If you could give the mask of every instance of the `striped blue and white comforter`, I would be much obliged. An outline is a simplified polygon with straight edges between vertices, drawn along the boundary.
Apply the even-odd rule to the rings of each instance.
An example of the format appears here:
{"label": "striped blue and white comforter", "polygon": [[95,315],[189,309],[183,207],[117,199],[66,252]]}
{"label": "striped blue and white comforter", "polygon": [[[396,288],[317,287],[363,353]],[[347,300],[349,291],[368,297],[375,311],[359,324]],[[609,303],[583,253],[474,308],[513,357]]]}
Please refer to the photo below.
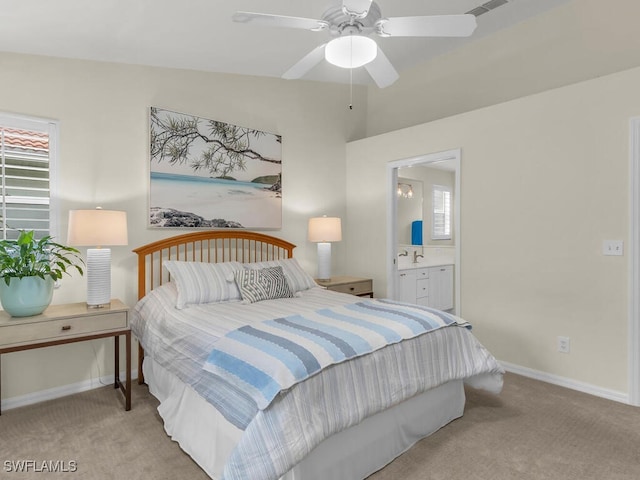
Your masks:
{"label": "striped blue and white comforter", "polygon": [[[457,325],[457,317],[441,311],[418,305],[410,305],[388,300],[365,300],[332,308],[325,308],[303,315],[298,314],[269,320],[241,327],[228,333],[217,341],[203,368],[228,385],[241,386],[241,392],[236,387],[227,391],[227,396],[249,395],[261,410],[267,407],[279,393],[306,379],[331,365],[370,353],[384,347],[440,328]],[[234,400],[229,407],[236,405]],[[234,416],[228,412],[225,416]]]}
{"label": "striped blue and white comforter", "polygon": [[244,431],[225,465],[223,479],[277,479],[299,462],[326,437],[359,423],[365,418],[399,403],[415,395],[453,380],[486,376],[491,377],[496,393],[501,387],[503,369],[468,329],[455,326],[440,326],[427,334],[418,334],[345,361],[335,362],[277,394],[265,409],[259,407],[264,403],[238,388],[239,382],[223,378],[203,368],[214,347],[228,334],[248,325],[257,328],[279,318],[315,316],[317,311],[325,309],[340,311],[363,301],[359,298],[315,288],[305,291],[301,298],[270,300],[247,305],[233,302],[193,306],[184,310],[175,309],[175,287],[167,285],[153,291],[132,310],[132,329],[147,354],[190,386],[224,414],[230,423]]}

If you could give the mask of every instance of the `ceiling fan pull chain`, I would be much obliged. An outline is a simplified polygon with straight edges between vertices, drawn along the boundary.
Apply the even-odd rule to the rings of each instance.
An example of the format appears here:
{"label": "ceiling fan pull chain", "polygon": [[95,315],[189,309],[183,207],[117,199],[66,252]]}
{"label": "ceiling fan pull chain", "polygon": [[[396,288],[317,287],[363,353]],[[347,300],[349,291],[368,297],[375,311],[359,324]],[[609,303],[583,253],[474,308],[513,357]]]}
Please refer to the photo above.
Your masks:
{"label": "ceiling fan pull chain", "polygon": [[350,69],[350,98],[349,109],[352,110],[353,108],[353,103],[352,105],[353,97],[353,78],[352,80],[353,74],[353,69]]}
{"label": "ceiling fan pull chain", "polygon": [[[352,110],[353,108],[353,103],[352,105],[353,97],[353,68],[349,68],[350,78],[350,98],[349,109]],[[353,65],[353,37],[351,34],[350,41],[350,64]]]}

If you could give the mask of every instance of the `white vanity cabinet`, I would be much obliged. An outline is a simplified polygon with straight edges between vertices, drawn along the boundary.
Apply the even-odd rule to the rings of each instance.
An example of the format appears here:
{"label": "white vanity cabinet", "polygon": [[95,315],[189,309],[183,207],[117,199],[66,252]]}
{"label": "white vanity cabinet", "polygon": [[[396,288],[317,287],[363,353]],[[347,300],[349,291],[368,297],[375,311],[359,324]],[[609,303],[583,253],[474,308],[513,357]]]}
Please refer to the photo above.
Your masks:
{"label": "white vanity cabinet", "polygon": [[442,265],[444,266],[432,267],[429,268],[429,306],[441,310],[451,310],[454,306],[454,285],[453,265]]}
{"label": "white vanity cabinet", "polygon": [[453,280],[453,265],[443,265],[445,266],[415,268],[402,270],[398,271],[397,292],[396,298],[400,301],[422,305],[443,310],[453,309],[454,303]]}
{"label": "white vanity cabinet", "polygon": [[398,270],[396,299],[399,301],[409,303],[416,303],[416,272],[414,269]]}
{"label": "white vanity cabinet", "polygon": [[398,271],[398,289],[397,300],[405,302],[429,306],[429,292],[430,288],[429,281],[429,268],[412,268]]}
{"label": "white vanity cabinet", "polygon": [[425,306],[430,306],[430,291],[431,289],[429,277],[430,275],[430,268],[420,268],[415,270],[416,272],[416,282],[415,286],[416,298],[415,303]]}

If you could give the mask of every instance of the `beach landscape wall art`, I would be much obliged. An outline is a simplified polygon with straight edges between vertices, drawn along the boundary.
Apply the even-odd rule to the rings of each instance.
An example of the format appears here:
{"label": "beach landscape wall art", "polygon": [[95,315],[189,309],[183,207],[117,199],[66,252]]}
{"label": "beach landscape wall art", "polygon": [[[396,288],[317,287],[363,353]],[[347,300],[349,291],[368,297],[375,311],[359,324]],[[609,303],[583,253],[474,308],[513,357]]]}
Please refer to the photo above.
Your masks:
{"label": "beach landscape wall art", "polygon": [[182,113],[150,107],[150,171],[149,226],[159,228],[221,228],[280,229],[282,222],[282,140],[280,135],[270,133]]}

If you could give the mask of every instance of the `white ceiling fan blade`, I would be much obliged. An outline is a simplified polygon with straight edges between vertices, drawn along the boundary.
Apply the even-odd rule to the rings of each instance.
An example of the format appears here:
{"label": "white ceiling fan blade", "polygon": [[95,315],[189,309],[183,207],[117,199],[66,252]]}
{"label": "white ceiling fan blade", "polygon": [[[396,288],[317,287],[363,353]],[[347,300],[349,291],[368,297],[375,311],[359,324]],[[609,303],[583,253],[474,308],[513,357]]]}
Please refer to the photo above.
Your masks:
{"label": "white ceiling fan blade", "polygon": [[381,49],[378,47],[377,55],[374,60],[364,65],[364,66],[379,88],[384,88],[394,83],[400,76]]}
{"label": "white ceiling fan blade", "polygon": [[324,51],[326,44],[322,44],[314,49],[300,60],[281,76],[285,79],[297,79],[302,77],[315,66],[324,59]]}
{"label": "white ceiling fan blade", "polygon": [[347,15],[351,16],[355,18],[362,18],[366,17],[369,11],[371,4],[371,0],[343,0],[342,11]]}
{"label": "white ceiling fan blade", "polygon": [[444,15],[424,16],[402,17],[393,17],[386,19],[382,19],[376,22],[376,32],[382,36],[393,36],[440,37],[463,37],[470,36],[474,31],[477,25],[476,18],[473,14],[464,14],[460,15]]}
{"label": "white ceiling fan blade", "polygon": [[328,27],[328,23],[322,20],[311,19],[307,18],[258,13],[238,11],[232,16],[232,21],[239,23],[252,23],[264,26],[273,27],[280,27],[311,30],[316,31],[322,30]]}

